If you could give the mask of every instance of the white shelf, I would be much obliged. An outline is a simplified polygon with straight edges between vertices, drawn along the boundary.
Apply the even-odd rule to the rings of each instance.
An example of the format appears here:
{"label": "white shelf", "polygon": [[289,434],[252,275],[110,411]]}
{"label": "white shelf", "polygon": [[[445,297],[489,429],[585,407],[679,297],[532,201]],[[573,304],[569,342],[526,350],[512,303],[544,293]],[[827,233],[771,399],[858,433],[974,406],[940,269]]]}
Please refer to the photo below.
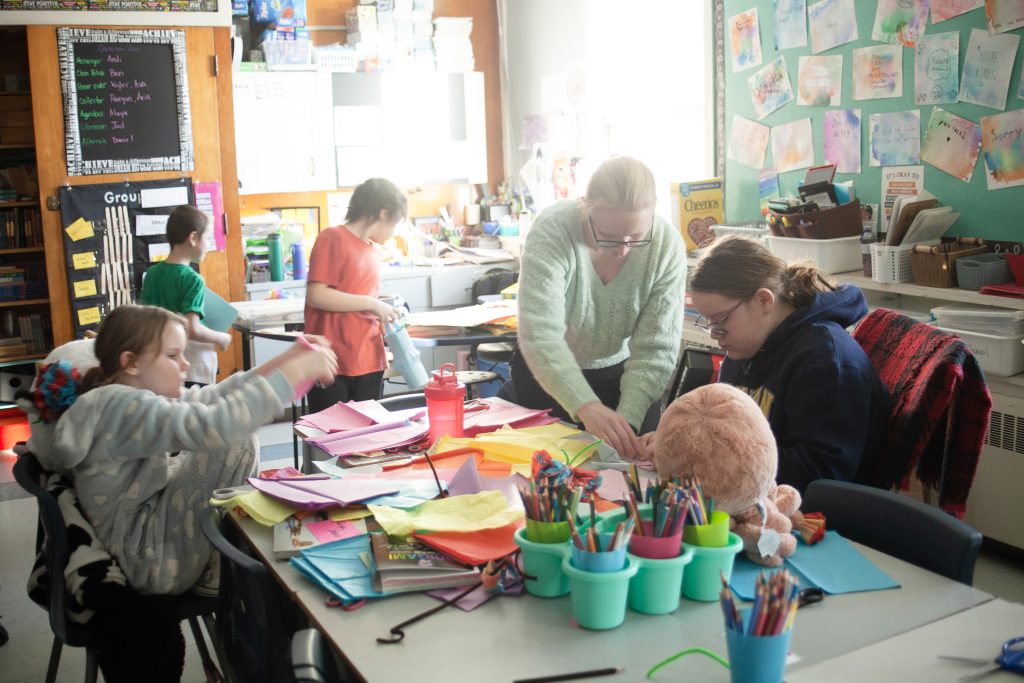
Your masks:
{"label": "white shelf", "polygon": [[882,284],[864,276],[860,270],[831,275],[835,280],[841,283],[853,284],[866,291],[873,291],[953,302],[978,304],[1017,310],[1024,310],[1024,299],[1020,299],[980,294],[976,291],[957,288],[943,288],[922,286],[911,283],[889,284]]}

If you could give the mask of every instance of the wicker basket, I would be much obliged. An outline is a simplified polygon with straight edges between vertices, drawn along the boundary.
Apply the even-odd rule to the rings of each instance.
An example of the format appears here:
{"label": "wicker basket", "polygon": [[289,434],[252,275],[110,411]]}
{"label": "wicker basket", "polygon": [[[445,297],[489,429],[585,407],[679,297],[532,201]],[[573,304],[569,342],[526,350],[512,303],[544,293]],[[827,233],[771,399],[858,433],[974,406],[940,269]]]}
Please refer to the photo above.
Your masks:
{"label": "wicker basket", "polygon": [[788,214],[780,214],[772,212],[777,218],[777,223],[768,222],[773,235],[787,237],[809,239],[835,239],[855,236],[859,237],[863,231],[863,225],[860,214],[860,201],[856,200],[829,209]]}
{"label": "wicker basket", "polygon": [[916,245],[911,254],[911,266],[915,282],[924,286],[947,288],[957,286],[955,261],[961,257],[983,254],[987,252],[983,238],[959,238],[955,241],[934,246]]}

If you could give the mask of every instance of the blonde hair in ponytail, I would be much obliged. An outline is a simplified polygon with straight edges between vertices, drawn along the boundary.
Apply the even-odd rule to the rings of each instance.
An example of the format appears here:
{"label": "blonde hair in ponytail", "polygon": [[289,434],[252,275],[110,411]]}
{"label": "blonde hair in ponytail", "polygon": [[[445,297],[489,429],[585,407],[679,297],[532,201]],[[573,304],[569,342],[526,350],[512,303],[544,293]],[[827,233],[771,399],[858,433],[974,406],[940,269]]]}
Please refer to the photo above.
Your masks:
{"label": "blonde hair in ponytail", "polygon": [[185,319],[165,309],[153,306],[135,305],[123,305],[110,312],[100,325],[95,342],[94,351],[99,364],[89,370],[81,380],[79,395],[96,388],[115,382],[121,373],[120,359],[125,350],[139,356],[159,344],[164,330],[169,323],[178,323],[187,331]]}
{"label": "blonde hair in ponytail", "polygon": [[760,242],[740,237],[731,236],[717,240],[704,250],[696,265],[689,272],[689,288],[693,291],[721,294],[731,299],[744,300],[751,298],[758,289],[766,288],[784,301],[797,308],[809,305],[818,292],[836,290],[835,284],[824,276],[816,266],[807,262],[788,265],[772,253]]}

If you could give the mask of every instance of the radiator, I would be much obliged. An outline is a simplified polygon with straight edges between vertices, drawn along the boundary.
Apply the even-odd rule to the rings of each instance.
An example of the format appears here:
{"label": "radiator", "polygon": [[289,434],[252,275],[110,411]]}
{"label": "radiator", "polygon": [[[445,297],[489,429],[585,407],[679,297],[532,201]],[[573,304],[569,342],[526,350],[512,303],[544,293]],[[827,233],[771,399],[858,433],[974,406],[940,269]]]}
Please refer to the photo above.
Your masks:
{"label": "radiator", "polygon": [[992,394],[993,406],[989,428],[966,509],[965,521],[988,537],[1024,550],[1024,400],[1000,394]]}

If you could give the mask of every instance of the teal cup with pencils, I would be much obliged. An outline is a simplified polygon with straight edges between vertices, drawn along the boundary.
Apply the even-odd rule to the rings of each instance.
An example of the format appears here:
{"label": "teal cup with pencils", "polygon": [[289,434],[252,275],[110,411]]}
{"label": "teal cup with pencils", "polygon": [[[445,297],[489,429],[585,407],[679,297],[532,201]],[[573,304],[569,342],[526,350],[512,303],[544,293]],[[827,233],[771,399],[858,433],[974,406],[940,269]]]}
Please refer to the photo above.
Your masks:
{"label": "teal cup with pencils", "polygon": [[638,572],[630,582],[628,598],[628,607],[637,612],[647,614],[665,614],[675,611],[680,603],[681,588],[685,567],[693,560],[693,551],[685,550],[672,557],[659,559],[630,555],[630,559],[638,565]]}
{"label": "teal cup with pencils", "polygon": [[[571,560],[574,567],[590,572],[605,573],[623,570],[626,564],[627,544],[616,539],[616,534],[610,533],[593,534],[589,529],[581,535],[574,536],[574,542],[571,546]],[[575,542],[576,537],[583,543],[583,547]]]}
{"label": "teal cup with pencils", "polygon": [[732,592],[727,585],[721,589],[720,595],[726,628],[726,637],[732,683],[782,683],[799,600],[797,583],[785,570],[775,573],[766,579],[763,572],[758,579],[754,603],[750,609],[737,610]]}
{"label": "teal cup with pencils", "polygon": [[727,581],[731,575],[736,554],[742,550],[743,544],[742,539],[730,531],[727,544],[720,547],[709,547],[689,544],[684,541],[683,547],[693,553],[693,559],[683,575],[682,584],[682,593],[684,597],[698,601],[714,601],[719,599],[719,591],[721,587],[721,576],[725,576]]}
{"label": "teal cup with pencils", "polygon": [[562,568],[569,579],[573,617],[580,627],[595,630],[605,630],[615,628],[624,622],[630,581],[638,571],[638,566],[627,554],[623,568],[616,571],[604,572],[588,571],[574,566],[572,557],[565,557]]}
{"label": "teal cup with pencils", "polygon": [[579,488],[573,489],[557,477],[538,472],[528,485],[518,486],[525,512],[526,526],[516,531],[515,541],[522,551],[525,588],[530,594],[540,597],[556,597],[564,595],[569,591],[568,579],[562,571],[562,561],[570,553],[568,543],[582,492]]}
{"label": "teal cup with pencils", "polygon": [[727,545],[729,541],[729,525],[730,517],[725,511],[715,510],[711,515],[710,521],[705,524],[685,524],[683,531],[683,540],[691,545],[707,547],[722,547]]}
{"label": "teal cup with pencils", "polygon": [[522,560],[526,592],[538,597],[560,597],[569,592],[569,579],[562,570],[562,564],[569,552],[569,543],[565,541],[557,543],[533,542],[527,538],[526,528],[519,528],[513,538],[522,551]]}

